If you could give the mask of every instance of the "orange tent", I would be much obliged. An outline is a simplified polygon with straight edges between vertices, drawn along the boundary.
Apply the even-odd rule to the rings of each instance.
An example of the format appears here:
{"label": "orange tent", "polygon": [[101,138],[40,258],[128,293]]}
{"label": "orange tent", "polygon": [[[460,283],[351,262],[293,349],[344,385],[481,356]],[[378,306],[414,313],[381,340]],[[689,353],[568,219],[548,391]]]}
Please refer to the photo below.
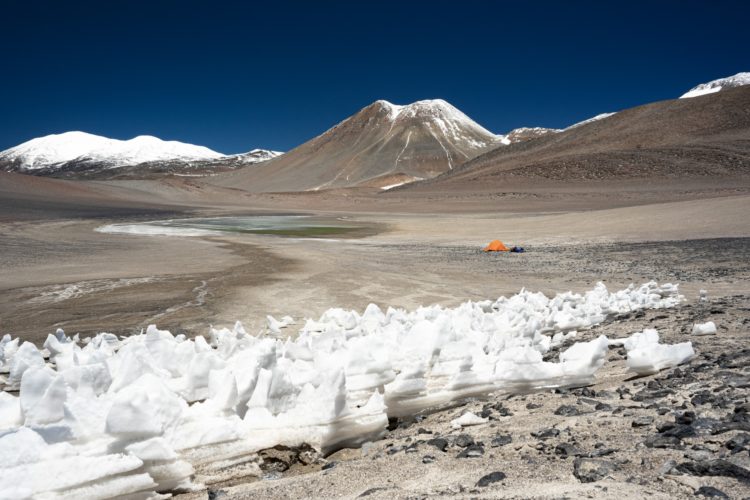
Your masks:
{"label": "orange tent", "polygon": [[497,240],[494,240],[488,244],[484,249],[485,252],[496,251],[510,251],[510,249],[504,245],[501,241]]}

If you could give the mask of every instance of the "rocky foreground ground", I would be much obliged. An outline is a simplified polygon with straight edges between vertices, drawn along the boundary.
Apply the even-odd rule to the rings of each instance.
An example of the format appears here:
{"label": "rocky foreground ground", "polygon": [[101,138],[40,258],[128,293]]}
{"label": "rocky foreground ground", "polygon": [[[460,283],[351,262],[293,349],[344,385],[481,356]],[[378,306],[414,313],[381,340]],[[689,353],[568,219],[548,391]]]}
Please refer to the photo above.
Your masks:
{"label": "rocky foreground ground", "polygon": [[[184,498],[425,498],[430,497],[501,498],[683,498],[687,497],[740,498],[750,497],[750,348],[746,345],[750,326],[750,296],[735,295],[702,300],[692,297],[675,309],[646,311],[620,316],[586,332],[579,332],[577,340],[586,340],[602,334],[618,339],[648,327],[657,329],[665,343],[692,341],[697,355],[688,363],[647,377],[635,377],[626,370],[624,349],[613,347],[593,386],[520,395],[495,394],[485,399],[470,400],[406,421],[392,421],[385,438],[366,444],[360,449],[344,449],[323,458],[310,449],[275,449],[262,452],[261,477],[212,486],[207,490]],[[718,334],[710,336],[691,336],[692,324],[709,320],[718,324]],[[487,423],[455,429],[451,421],[468,412],[487,419]],[[547,354],[555,359],[560,349]]]}

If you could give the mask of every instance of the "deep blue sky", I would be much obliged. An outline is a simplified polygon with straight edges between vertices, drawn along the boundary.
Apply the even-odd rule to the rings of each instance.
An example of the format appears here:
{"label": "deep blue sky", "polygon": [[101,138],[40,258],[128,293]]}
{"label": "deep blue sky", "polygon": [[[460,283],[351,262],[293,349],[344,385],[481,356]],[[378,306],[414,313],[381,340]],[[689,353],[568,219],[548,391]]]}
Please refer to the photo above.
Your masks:
{"label": "deep blue sky", "polygon": [[228,154],[258,147],[287,150],[318,134],[380,97],[401,104],[428,98],[444,98],[490,130],[500,133],[519,126],[562,127],[599,113],[678,96],[696,84],[750,69],[750,44],[747,39],[750,2],[713,1],[613,2],[598,1],[520,2],[431,1],[269,2],[258,5],[213,1],[59,1],[8,0],[0,2],[0,150],[41,135],[76,129],[122,139],[144,134],[204,145]]}

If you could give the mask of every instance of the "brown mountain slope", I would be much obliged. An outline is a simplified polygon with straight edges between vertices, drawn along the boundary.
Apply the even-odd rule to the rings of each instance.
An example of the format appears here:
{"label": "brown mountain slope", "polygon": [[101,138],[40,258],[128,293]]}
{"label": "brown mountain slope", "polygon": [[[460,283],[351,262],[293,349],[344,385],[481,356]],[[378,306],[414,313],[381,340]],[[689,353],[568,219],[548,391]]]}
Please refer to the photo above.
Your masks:
{"label": "brown mountain slope", "polygon": [[494,149],[437,178],[394,189],[393,193],[458,191],[469,192],[497,192],[516,183],[543,180],[574,182],[590,180],[623,179],[662,179],[696,177],[750,177],[750,87],[742,87],[697,98],[657,102],[619,112],[612,116],[555,134],[550,134],[531,141]]}
{"label": "brown mountain slope", "polygon": [[397,106],[384,101],[377,101],[320,135],[278,158],[265,163],[207,179],[210,183],[257,192],[284,191],[302,191],[354,186],[364,184],[371,185],[377,179],[387,179],[393,176],[408,178],[430,178],[457,167],[466,161],[498,145],[501,138],[487,131],[451,105],[441,100],[418,101],[408,106]]}

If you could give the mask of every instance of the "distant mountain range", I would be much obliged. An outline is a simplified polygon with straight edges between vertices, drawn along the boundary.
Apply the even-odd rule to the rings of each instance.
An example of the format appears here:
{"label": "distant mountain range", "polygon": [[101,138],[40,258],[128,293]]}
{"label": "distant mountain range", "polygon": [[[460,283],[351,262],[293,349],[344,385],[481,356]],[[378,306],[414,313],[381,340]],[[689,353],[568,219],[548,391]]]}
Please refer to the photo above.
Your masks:
{"label": "distant mountain range", "polygon": [[[464,166],[480,164],[491,158],[507,156],[518,150],[513,145],[532,141],[536,144],[558,143],[556,137],[575,137],[582,145],[591,142],[579,130],[586,134],[599,129],[587,126],[595,122],[610,121],[615,113],[604,113],[562,129],[535,127],[521,127],[502,135],[492,133],[444,100],[422,100],[402,107],[380,99],[316,137],[287,153],[258,149],[240,155],[225,155],[204,147],[145,136],[123,141],[80,132],[69,132],[34,139],[0,153],[0,170],[58,177],[107,179],[160,177],[164,175],[205,176],[228,172],[209,181],[214,184],[257,192],[280,191],[310,191],[354,187],[373,187],[388,189],[465,170]],[[680,97],[698,97],[750,84],[750,73],[739,74],[698,85]],[[669,130],[660,130],[653,133],[669,135]]]}
{"label": "distant mountain range", "polygon": [[205,147],[173,141],[165,141],[152,136],[139,136],[129,140],[112,139],[83,132],[74,131],[37,138],[0,152],[0,170],[43,175],[53,175],[63,177],[95,177],[142,176],[152,173],[163,173],[204,175],[209,172],[228,170],[268,160],[282,154],[278,152],[257,149],[240,155],[224,155]]}

